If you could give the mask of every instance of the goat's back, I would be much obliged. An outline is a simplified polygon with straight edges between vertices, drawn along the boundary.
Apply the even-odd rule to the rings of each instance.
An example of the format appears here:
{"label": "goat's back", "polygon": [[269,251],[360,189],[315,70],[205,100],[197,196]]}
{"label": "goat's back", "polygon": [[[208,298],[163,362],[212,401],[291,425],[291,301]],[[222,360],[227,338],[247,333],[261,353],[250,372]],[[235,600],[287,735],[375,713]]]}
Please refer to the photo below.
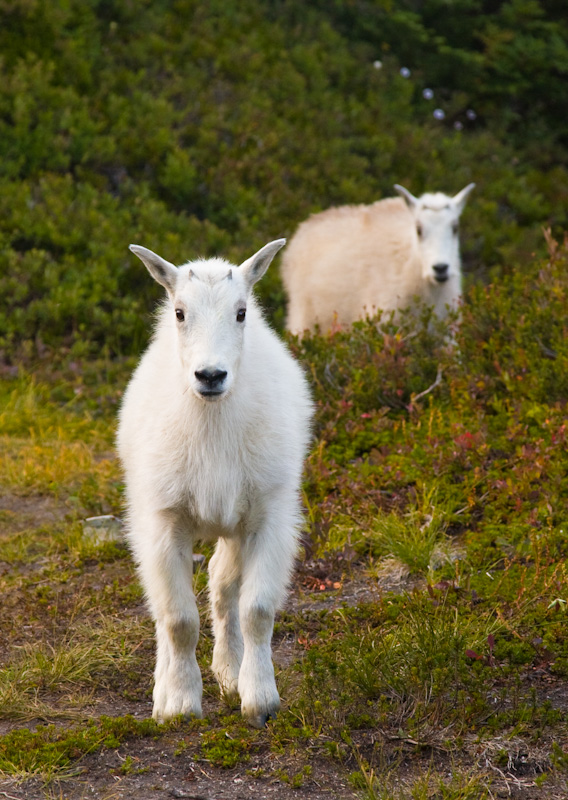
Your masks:
{"label": "goat's back", "polygon": [[378,308],[392,310],[409,303],[419,289],[419,276],[413,219],[404,201],[399,198],[388,198],[369,205],[356,205],[333,208],[312,216],[300,225],[283,254],[282,277],[288,296],[288,328],[297,334],[318,324],[324,332],[335,324],[349,324]]}

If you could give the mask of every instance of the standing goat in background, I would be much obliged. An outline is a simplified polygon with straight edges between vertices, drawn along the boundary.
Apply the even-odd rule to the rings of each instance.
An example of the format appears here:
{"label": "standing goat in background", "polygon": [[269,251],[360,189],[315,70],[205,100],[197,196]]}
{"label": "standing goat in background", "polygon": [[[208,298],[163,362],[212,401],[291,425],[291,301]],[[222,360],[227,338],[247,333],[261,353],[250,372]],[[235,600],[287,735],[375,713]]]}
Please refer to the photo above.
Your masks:
{"label": "standing goat in background", "polygon": [[458,305],[463,290],[459,249],[458,222],[468,196],[475,184],[471,183],[453,198],[441,193],[428,193],[416,198],[402,186],[394,185],[403,198],[387,198],[370,205],[357,205],[335,208],[313,215],[298,227],[283,257],[281,271],[288,298],[287,328],[299,334],[318,325],[323,333],[337,325],[347,325],[378,310],[394,311],[406,308],[416,299],[432,307],[441,319]]}
{"label": "standing goat in background", "polygon": [[268,244],[237,268],[222,259],[198,260],[178,268],[142,246],[130,246],[156,280],[166,289],[168,298],[161,310],[153,341],[145,353],[127,389],[120,415],[117,446],[125,471],[128,508],[128,535],[156,627],[157,647],[153,716],[162,721],[180,714],[201,716],[202,680],[195,653],[199,630],[198,612],[192,588],[192,554],[194,540],[218,540],[210,566],[210,600],[215,641],[212,667],[221,688],[228,695],[240,695],[242,714],[257,728],[277,713],[280,704],[271,657],[271,642],[275,611],[284,599],[295,555],[298,530],[301,519],[299,491],[304,458],[308,446],[312,404],[303,372],[264,320],[251,291],[285,241],[281,239]]}

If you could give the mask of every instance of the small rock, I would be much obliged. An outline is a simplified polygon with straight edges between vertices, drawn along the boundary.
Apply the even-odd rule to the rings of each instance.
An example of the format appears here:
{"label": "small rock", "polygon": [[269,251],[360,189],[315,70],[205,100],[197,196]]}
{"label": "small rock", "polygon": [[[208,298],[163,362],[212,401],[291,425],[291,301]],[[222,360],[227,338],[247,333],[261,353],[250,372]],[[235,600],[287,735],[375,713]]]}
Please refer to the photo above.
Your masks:
{"label": "small rock", "polygon": [[105,542],[118,542],[122,541],[124,537],[122,527],[122,523],[120,519],[112,515],[104,515],[100,516],[92,517],[83,520],[83,532],[85,536],[91,539],[97,544],[101,544]]}
{"label": "small rock", "polygon": [[187,798],[193,800],[208,800],[205,796],[201,795],[197,795],[193,793],[188,792],[183,789],[178,788],[174,787],[175,788],[170,789],[169,794],[171,797],[178,798]]}
{"label": "small rock", "polygon": [[205,556],[201,554],[197,554],[193,553],[193,572],[196,573],[200,569],[204,568],[205,564]]}

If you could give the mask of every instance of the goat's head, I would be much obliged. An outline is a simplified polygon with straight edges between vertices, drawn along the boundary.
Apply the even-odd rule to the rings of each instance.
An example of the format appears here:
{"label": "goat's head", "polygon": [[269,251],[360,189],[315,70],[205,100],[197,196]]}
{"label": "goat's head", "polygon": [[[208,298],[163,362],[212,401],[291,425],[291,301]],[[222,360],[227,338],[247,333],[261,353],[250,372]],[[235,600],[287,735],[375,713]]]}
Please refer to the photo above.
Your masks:
{"label": "goat's head", "polygon": [[400,185],[395,185],[395,189],[404,199],[414,219],[415,233],[421,258],[424,279],[435,284],[442,284],[450,279],[461,276],[461,266],[459,252],[459,219],[469,194],[476,184],[471,183],[452,198],[442,193],[427,193],[416,199],[410,192]]}
{"label": "goat's head", "polygon": [[178,349],[185,376],[193,392],[204,401],[217,401],[228,395],[234,383],[241,358],[246,327],[247,306],[254,284],[263,276],[276,253],[285,243],[285,239],[279,239],[268,244],[238,267],[218,258],[190,262],[178,268],[146,248],[132,244],[129,249],[141,259],[154,279],[166,289],[170,301],[165,311],[170,317],[170,324],[176,327]]}

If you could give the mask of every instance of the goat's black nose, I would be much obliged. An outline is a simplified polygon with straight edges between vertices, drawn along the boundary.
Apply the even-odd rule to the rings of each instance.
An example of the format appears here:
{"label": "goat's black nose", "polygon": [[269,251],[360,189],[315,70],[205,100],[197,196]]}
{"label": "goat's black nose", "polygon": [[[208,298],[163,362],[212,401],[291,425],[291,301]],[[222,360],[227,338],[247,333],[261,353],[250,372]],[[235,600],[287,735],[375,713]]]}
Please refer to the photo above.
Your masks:
{"label": "goat's black nose", "polygon": [[436,280],[443,282],[448,279],[449,265],[446,263],[438,263],[433,265],[434,276]]}
{"label": "goat's black nose", "polygon": [[200,382],[204,384],[210,389],[218,388],[224,381],[227,375],[227,371],[216,369],[204,369],[195,371],[195,376]]}

